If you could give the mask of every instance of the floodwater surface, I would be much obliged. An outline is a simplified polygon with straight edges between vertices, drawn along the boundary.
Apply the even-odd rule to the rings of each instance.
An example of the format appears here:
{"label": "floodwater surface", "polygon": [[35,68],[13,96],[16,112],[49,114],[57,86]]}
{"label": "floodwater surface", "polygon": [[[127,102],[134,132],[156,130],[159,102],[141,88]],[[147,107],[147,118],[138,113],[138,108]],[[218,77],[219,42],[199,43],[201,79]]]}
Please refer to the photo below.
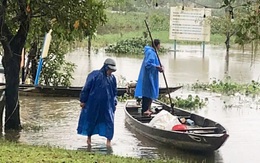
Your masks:
{"label": "floodwater surface", "polygon": [[[86,147],[86,137],[82,136],[76,134],[77,123],[80,112],[79,102],[77,98],[26,97],[20,96],[21,106],[21,118],[24,126],[31,126],[38,127],[39,131],[31,130],[24,130],[19,134],[17,138],[19,142],[31,144],[42,144],[61,147],[67,149],[91,151],[101,153],[142,158],[175,158],[183,162],[197,162],[210,163],[215,162],[222,163],[228,163],[260,162],[260,155],[257,153],[260,145],[260,123],[258,115],[260,115],[260,101],[258,97],[251,98],[238,94],[232,97],[228,97],[218,94],[203,92],[190,92],[184,89],[181,89],[171,94],[172,97],[177,96],[187,97],[188,94],[197,94],[202,98],[209,98],[207,106],[192,112],[205,116],[220,123],[227,128],[230,136],[226,142],[219,150],[207,155],[184,152],[173,148],[169,148],[158,144],[132,131],[125,125],[124,118],[124,103],[119,103],[115,114],[115,130],[114,137],[112,141],[112,149],[107,149],[105,145],[106,139],[98,136],[93,136],[91,149]],[[249,82],[253,80],[259,81],[260,71],[259,72],[260,64],[258,55],[252,59],[252,57],[249,52],[242,53],[240,50],[231,50],[230,60],[227,67],[225,60],[225,50],[223,47],[211,46],[206,46],[206,52],[203,58],[200,46],[177,46],[178,51],[175,56],[173,52],[164,55],[160,55],[161,62],[165,68],[165,74],[169,86],[173,86],[181,84],[191,84],[198,81],[203,82],[209,82],[214,79],[218,79],[222,80],[227,74],[234,81],[242,83]],[[101,68],[108,55],[101,51],[88,57],[86,51],[78,50],[68,55],[67,59],[73,62],[78,66],[74,75],[73,86],[83,86],[87,75],[92,70]],[[136,80],[138,76],[139,71],[142,61],[142,57],[130,56],[117,57],[112,55],[111,57],[116,60],[118,69],[115,73],[119,82],[124,83],[125,81]],[[165,86],[164,78],[160,74],[160,85]]]}

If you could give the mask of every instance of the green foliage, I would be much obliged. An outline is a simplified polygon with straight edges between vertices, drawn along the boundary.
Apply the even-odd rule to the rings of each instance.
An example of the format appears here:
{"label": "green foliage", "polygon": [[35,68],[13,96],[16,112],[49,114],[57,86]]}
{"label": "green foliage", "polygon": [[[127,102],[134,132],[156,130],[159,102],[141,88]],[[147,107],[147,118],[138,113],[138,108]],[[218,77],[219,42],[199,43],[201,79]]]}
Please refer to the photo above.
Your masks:
{"label": "green foliage", "polygon": [[246,6],[242,9],[238,10],[240,14],[237,14],[238,19],[237,20],[237,30],[235,42],[243,46],[256,40],[260,40],[259,25],[260,27],[260,19],[259,8],[258,11],[254,5],[246,4]]}
{"label": "green foliage", "polygon": [[260,83],[253,80],[248,84],[241,84],[233,82],[232,83],[230,76],[223,80],[225,81],[219,80],[213,80],[212,83],[206,84],[208,83],[201,83],[198,81],[194,84],[192,84],[192,89],[195,90],[204,90],[212,92],[219,93],[227,95],[234,95],[235,93],[239,93],[247,95],[253,95],[260,94]]}
{"label": "green foliage", "polygon": [[[107,11],[108,22],[103,26],[99,26],[97,40],[94,40],[94,45],[97,43],[104,42],[103,45],[117,42],[129,38],[129,33],[140,33],[130,37],[140,37],[140,34],[147,30],[143,20],[147,20],[151,30],[153,38],[160,38],[163,43],[172,43],[173,41],[169,39],[169,8],[162,5],[167,3],[171,4],[174,2],[165,0],[158,2],[160,7],[156,8],[152,7],[152,2],[150,1],[145,4],[144,2],[136,1],[129,1],[129,3],[134,4],[138,10],[135,12],[126,12],[112,13]],[[210,6],[221,6],[222,3],[222,8],[216,10],[212,10],[213,17],[210,18],[211,26],[211,43],[217,44],[225,42],[227,38],[224,37],[230,37],[231,44],[236,43],[243,45],[252,42],[253,39],[259,38],[259,32],[256,31],[259,26],[259,18],[260,14],[252,14],[256,12],[255,7],[255,3],[247,3],[241,0],[228,0],[226,1],[222,0],[212,1],[210,0],[206,2],[201,0],[197,2],[203,4]],[[232,16],[230,15],[229,8],[232,12],[234,17],[234,21],[231,21]],[[111,34],[108,36],[104,36],[105,40],[104,41],[101,35],[104,34]],[[177,43],[188,44],[184,40]],[[251,23],[243,19],[249,19]],[[215,35],[222,37],[220,38],[216,38]],[[190,44],[194,44],[194,42],[187,42]],[[160,33],[157,37],[154,35]],[[229,32],[229,36],[227,36],[227,32]],[[115,36],[110,36],[115,33]],[[111,41],[106,40],[111,38]],[[122,2],[121,5],[125,5]],[[252,19],[246,18],[248,17]]]}
{"label": "green foliage", "polygon": [[65,43],[58,42],[54,40],[52,44],[52,48],[50,49],[48,57],[44,60],[43,68],[42,70],[40,83],[43,85],[60,86],[70,86],[71,84],[70,80],[73,79],[72,73],[73,73],[76,66],[74,63],[68,62],[65,59],[65,55],[67,51],[65,47]]}
{"label": "green foliage", "polygon": [[[197,95],[196,96],[188,95],[188,97],[186,98],[184,98],[177,96],[174,98],[172,98],[172,102],[175,104],[173,105],[180,108],[184,108],[189,110],[201,108],[207,104],[208,98],[202,99]],[[124,94],[123,96],[118,96],[117,98],[119,102],[124,102],[128,100],[129,99],[133,99],[134,97],[128,94]],[[159,97],[158,99],[163,102],[170,105],[170,101],[169,98],[164,95],[159,95]]]}
{"label": "green foliage", "polygon": [[224,15],[225,16],[217,17],[212,17],[209,19],[211,24],[211,34],[219,34],[226,35],[227,32],[230,31],[228,32],[235,34],[237,30],[237,26],[236,22],[232,22],[229,17],[228,17]]}
{"label": "green foliage", "polygon": [[[223,4],[221,7],[225,8],[226,16],[224,17],[214,18],[212,22],[213,29],[213,33],[220,31],[221,33],[226,32],[230,32],[232,37],[233,34],[235,37],[234,42],[242,46],[260,39],[259,29],[260,23],[259,25],[260,20],[259,7],[259,3],[258,5],[250,1],[248,2],[236,0],[223,0]],[[232,24],[231,19],[235,20]],[[222,21],[224,20],[225,22]],[[218,29],[220,30],[215,30]]]}
{"label": "green foliage", "polygon": [[106,11],[107,19],[108,17],[106,24],[98,26],[97,33],[100,35],[106,34],[117,33],[121,35],[121,36],[125,35],[129,32],[138,30],[142,30],[145,31],[145,27],[144,20],[146,19],[146,15],[145,13],[137,12],[119,13],[113,13],[110,11]]}
{"label": "green foliage", "polygon": [[28,41],[29,43],[36,39],[42,38],[45,32],[47,32],[52,28],[54,33],[61,39],[65,40],[70,41],[77,39],[81,39],[85,37],[84,33],[87,32],[92,35],[96,30],[97,26],[106,22],[106,16],[104,12],[105,7],[102,1],[90,0],[86,1],[76,0],[72,1],[68,0],[60,0],[43,2],[41,1],[28,1],[24,3],[21,7],[25,7],[20,9],[17,3],[20,5],[17,1],[10,0],[8,5],[9,5],[5,12],[6,16],[4,17],[6,25],[10,28],[13,33],[15,33],[20,24],[21,19],[19,15],[21,11],[25,11],[27,16],[30,23],[30,30],[28,34]]}
{"label": "green foliage", "polygon": [[[182,98],[177,96],[176,97],[172,99],[172,101],[174,104],[174,106],[181,108],[189,109],[189,110],[201,108],[207,104],[208,99],[206,97],[204,100],[202,99],[197,95],[194,97],[192,95],[187,95],[189,96],[185,99],[186,98]],[[170,102],[169,98],[168,98],[164,96],[160,96],[159,99],[160,100],[168,104],[170,104]]]}
{"label": "green foliage", "polygon": [[234,0],[223,0],[224,5],[223,3],[222,7],[226,7],[226,6],[230,5],[236,1]]}
{"label": "green foliage", "polygon": [[133,99],[134,97],[126,93],[122,96],[118,96],[117,99],[119,102],[125,102],[129,99]]}
{"label": "green foliage", "polygon": [[136,37],[134,38],[128,39],[117,42],[115,45],[109,45],[108,48],[105,49],[105,51],[111,53],[128,54],[142,54],[144,46],[148,44],[148,40],[142,37]]}
{"label": "green foliage", "polygon": [[113,11],[108,11],[106,12],[108,19],[107,23],[105,25],[99,26],[97,32],[98,34],[119,33],[123,35],[127,32],[134,31],[138,30],[147,31],[144,21],[146,19],[152,32],[156,31],[160,31],[164,30],[165,31],[169,31],[169,14],[167,14],[163,11],[159,10],[151,10],[153,11],[145,12],[141,12],[115,13],[111,12]]}
{"label": "green foliage", "polygon": [[137,9],[134,4],[134,1],[120,0],[108,0],[104,2],[106,3],[105,4],[107,8],[111,8],[113,11],[117,12],[122,11],[127,12],[132,11],[136,11]]}
{"label": "green foliage", "polygon": [[[60,50],[66,46],[64,46],[87,37],[91,37],[96,31],[98,25],[103,25],[106,21],[106,16],[104,12],[105,6],[102,1],[90,0],[85,1],[77,0],[72,1],[68,0],[42,1],[16,1],[10,0],[6,7],[2,1],[1,10],[2,17],[0,22],[3,29],[0,36],[7,36],[12,38],[12,41],[22,43],[26,41],[25,49],[30,49],[30,44],[35,41],[38,45],[42,46],[45,33],[52,29],[53,40],[50,47],[50,54],[44,65],[44,72],[41,74],[45,77],[41,82],[42,84],[51,85],[61,85],[66,86],[70,85],[69,80],[73,78],[71,74],[75,67],[73,64],[65,62],[65,58],[64,55],[69,51],[65,50]],[[26,35],[21,38],[17,37],[13,37],[19,34],[19,28],[25,30]]]}
{"label": "green foliage", "polygon": [[40,17],[36,17],[32,19],[31,31],[28,36],[28,43],[35,41],[42,45],[45,32],[52,27],[53,31],[52,33],[53,37],[49,51],[49,55],[44,61],[43,69],[42,70],[40,83],[43,85],[64,86],[70,86],[71,84],[70,80],[73,79],[72,74],[75,68],[75,65],[65,60],[65,55],[68,51],[68,44],[76,40],[81,39],[87,36],[92,35],[96,31],[97,25],[102,24],[106,21],[106,17],[104,13],[104,6],[101,2],[97,2],[93,0],[88,1],[79,1],[81,2],[63,1],[59,2],[55,1],[52,5],[34,2],[31,3],[31,6],[36,7],[31,9],[41,8],[45,15]]}
{"label": "green foliage", "polygon": [[[107,17],[107,22],[105,25],[99,26],[97,31],[97,35],[92,41],[92,45],[96,47],[108,46],[117,42],[124,41],[128,39],[143,37],[143,33],[147,31],[144,20],[147,20],[149,26],[152,34],[153,38],[159,38],[162,44],[169,43],[173,44],[173,40],[169,40],[169,8],[167,11],[156,9],[150,9],[150,12],[143,12],[111,13],[110,11],[106,11]],[[221,23],[225,24],[221,18],[219,18],[216,23],[211,26],[211,30],[213,35],[211,35],[211,43],[216,44],[224,43],[225,39],[225,29],[221,29],[221,33],[219,26]],[[199,42],[178,41],[177,44],[199,44]],[[216,22],[215,19],[211,22]]]}
{"label": "green foliage", "polygon": [[[140,37],[140,34],[141,36],[143,32],[141,31],[134,31],[132,32],[128,32],[122,35],[117,33],[113,34],[97,35],[95,39],[92,40],[92,44],[95,48],[109,46],[107,45],[114,44],[115,42],[119,42],[121,40],[131,39],[134,37]],[[169,37],[168,31],[155,31],[152,33],[153,37],[154,38],[158,38],[160,39],[162,44],[163,44],[167,43],[172,45],[173,47],[173,40],[170,40]],[[225,41],[225,37],[224,36],[219,34],[214,34],[216,35],[211,35],[211,39],[210,44],[220,44],[224,42]],[[183,41],[179,41],[181,42],[177,42],[177,44],[199,44],[199,42],[193,42]]]}
{"label": "green foliage", "polygon": [[192,95],[187,95],[189,96],[185,99],[179,98],[181,97],[176,96],[174,100],[173,100],[176,106],[182,108],[189,108],[193,109],[200,108],[206,105],[206,101],[208,101],[208,99],[207,98],[203,99],[205,100],[201,99],[200,98],[197,94],[194,98]]}
{"label": "green foliage", "polygon": [[151,29],[151,30],[156,31],[169,31],[169,22],[170,18],[169,14],[167,14],[161,11],[156,10],[151,12],[147,15],[149,15],[148,19],[149,25]]}
{"label": "green foliage", "polygon": [[[145,46],[152,43],[148,40],[150,39],[143,37],[135,37],[130,39],[122,40],[118,42],[114,45],[110,45],[104,50],[109,53],[127,54],[132,54],[136,55],[137,54],[141,54],[142,56],[144,47]],[[160,53],[165,53],[167,51],[162,45],[159,50]]]}

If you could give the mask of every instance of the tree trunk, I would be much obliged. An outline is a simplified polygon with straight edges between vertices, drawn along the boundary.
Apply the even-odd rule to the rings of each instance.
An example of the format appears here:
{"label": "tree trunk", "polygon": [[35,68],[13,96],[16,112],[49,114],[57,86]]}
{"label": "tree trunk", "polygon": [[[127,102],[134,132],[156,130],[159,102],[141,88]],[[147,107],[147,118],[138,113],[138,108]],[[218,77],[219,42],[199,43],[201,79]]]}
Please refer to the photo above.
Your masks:
{"label": "tree trunk", "polygon": [[91,53],[91,36],[89,36],[88,39],[88,55],[92,54]]}
{"label": "tree trunk", "polygon": [[230,41],[230,32],[227,32],[226,37],[226,42],[225,40],[226,48],[226,57],[225,58],[226,62],[229,62],[229,55]]}
{"label": "tree trunk", "polygon": [[[26,64],[25,69],[25,73],[24,80],[26,81],[27,76],[29,75],[29,78],[31,78],[31,83],[34,83],[35,78],[36,74],[37,64],[36,58],[37,48],[37,42],[33,42],[31,45],[31,48],[28,55]],[[31,67],[29,67],[29,66],[31,62]]]}
{"label": "tree trunk", "polygon": [[0,22],[1,29],[0,36],[0,40],[4,51],[4,55],[2,60],[3,64],[5,77],[6,81],[6,87],[5,94],[6,98],[5,111],[5,119],[4,123],[5,131],[12,129],[17,130],[21,130],[20,113],[20,107],[18,97],[19,79],[19,75],[21,59],[21,53],[26,41],[29,29],[29,25],[31,20],[31,15],[30,10],[27,10],[28,6],[25,0],[18,0],[17,3],[19,10],[16,11],[19,16],[19,27],[15,34],[8,28],[10,28],[6,22],[6,16],[8,11],[7,9],[8,5],[6,0],[3,0],[0,6],[0,14],[1,12]]}
{"label": "tree trunk", "polygon": [[6,84],[5,96],[6,96],[5,114],[5,118],[4,125],[5,130],[18,130],[22,129],[20,119],[20,107],[18,98],[19,80],[19,76],[21,60],[21,56],[22,50],[25,44],[27,31],[23,31],[28,28],[29,25],[22,25],[22,30],[18,30],[18,33],[14,36],[11,38],[6,39],[11,41],[2,41],[2,43],[4,51],[4,55],[2,60],[4,69]]}
{"label": "tree trunk", "polygon": [[[6,96],[6,100],[5,125],[4,123],[5,130],[13,129],[16,130],[20,130],[21,128],[20,115],[20,107],[18,98],[19,80],[20,63],[21,59],[21,55],[15,54],[16,53],[10,54],[6,54],[6,51],[3,58],[3,64],[5,69],[6,87],[6,93],[5,91]],[[12,57],[7,59],[6,55],[7,56],[12,56]],[[11,46],[11,51],[17,51],[15,50],[14,50]],[[16,46],[15,49],[17,48]]]}
{"label": "tree trunk", "polygon": [[32,61],[31,72],[31,83],[34,83],[36,77],[37,69],[37,61],[34,57],[34,59],[32,59],[31,63]]}

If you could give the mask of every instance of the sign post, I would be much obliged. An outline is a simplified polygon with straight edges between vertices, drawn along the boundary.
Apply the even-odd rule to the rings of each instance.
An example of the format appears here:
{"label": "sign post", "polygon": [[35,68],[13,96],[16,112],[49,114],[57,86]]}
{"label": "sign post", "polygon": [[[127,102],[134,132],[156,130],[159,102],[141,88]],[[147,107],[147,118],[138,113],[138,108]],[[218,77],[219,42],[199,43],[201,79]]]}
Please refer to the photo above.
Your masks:
{"label": "sign post", "polygon": [[[185,9],[184,10],[182,6],[179,6],[175,7],[171,7],[170,14],[170,24],[169,39],[175,40],[174,41],[174,48],[176,48],[176,40],[195,41],[199,41],[204,43],[210,41],[210,24],[206,21],[206,17],[212,16],[211,15],[211,9],[201,8],[195,8],[185,7]],[[176,53],[176,49],[174,49],[175,51]],[[204,50],[203,48],[203,52],[204,54]]]}
{"label": "sign post", "polygon": [[49,49],[51,39],[51,35],[52,29],[50,29],[48,33],[45,36],[44,42],[42,50],[42,54],[41,54],[37,70],[35,79],[34,84],[36,86],[38,85],[39,81],[39,77],[41,72],[43,61],[43,59],[47,57]]}

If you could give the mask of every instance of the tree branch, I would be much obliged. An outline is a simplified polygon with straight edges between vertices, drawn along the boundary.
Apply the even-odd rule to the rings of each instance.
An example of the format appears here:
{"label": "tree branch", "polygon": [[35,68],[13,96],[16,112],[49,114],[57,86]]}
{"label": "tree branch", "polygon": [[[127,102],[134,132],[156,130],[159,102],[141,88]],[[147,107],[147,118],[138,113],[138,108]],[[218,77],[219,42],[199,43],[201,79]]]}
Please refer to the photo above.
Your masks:
{"label": "tree branch", "polygon": [[4,50],[5,54],[10,54],[9,58],[10,57],[12,57],[12,53],[11,48],[9,42],[13,36],[5,22],[5,18],[7,5],[7,0],[2,0],[2,3],[0,7],[0,40]]}
{"label": "tree branch", "polygon": [[[20,11],[20,25],[18,31],[15,36],[14,40],[16,40],[16,43],[14,44],[23,44],[19,46],[22,48],[20,49],[19,49],[18,53],[17,51],[18,55],[21,49],[22,50],[23,47],[25,43],[29,29],[30,17],[30,12],[25,11],[27,10],[27,5],[25,0],[18,0],[18,4]],[[17,41],[17,39],[18,37],[19,38],[18,40],[20,41]]]}

